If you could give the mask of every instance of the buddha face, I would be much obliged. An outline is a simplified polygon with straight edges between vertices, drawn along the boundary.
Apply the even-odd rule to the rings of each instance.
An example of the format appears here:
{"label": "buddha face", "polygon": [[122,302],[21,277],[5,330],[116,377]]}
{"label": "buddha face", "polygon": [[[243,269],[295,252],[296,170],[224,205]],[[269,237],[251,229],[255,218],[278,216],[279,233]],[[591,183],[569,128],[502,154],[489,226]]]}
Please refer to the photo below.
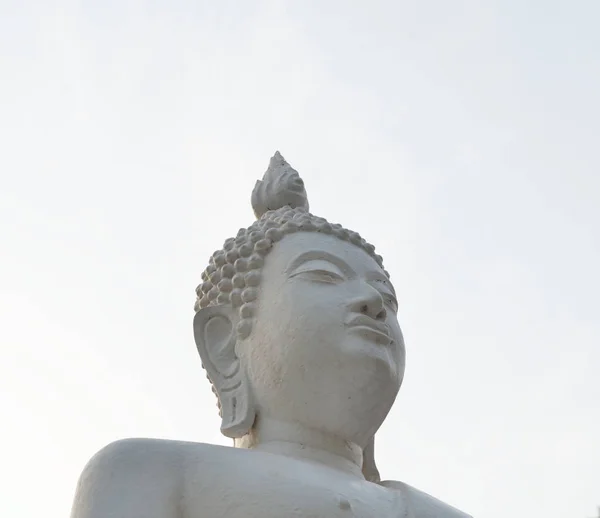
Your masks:
{"label": "buddha face", "polygon": [[293,421],[341,435],[363,446],[381,425],[392,405],[399,389],[404,371],[405,352],[402,334],[397,319],[397,301],[390,281],[372,257],[359,247],[332,236],[313,232],[299,232],[285,237],[267,254],[263,269],[252,334],[236,346],[237,354],[245,368],[253,391],[257,415],[288,421]]}

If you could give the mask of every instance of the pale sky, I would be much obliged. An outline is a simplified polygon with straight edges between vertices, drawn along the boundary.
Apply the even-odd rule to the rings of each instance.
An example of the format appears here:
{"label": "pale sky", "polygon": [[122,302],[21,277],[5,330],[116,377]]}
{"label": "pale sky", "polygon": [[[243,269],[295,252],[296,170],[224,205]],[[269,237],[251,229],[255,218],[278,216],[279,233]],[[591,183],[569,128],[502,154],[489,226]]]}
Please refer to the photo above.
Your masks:
{"label": "pale sky", "polygon": [[400,317],[407,345],[407,373],[397,403],[377,437],[377,460],[383,477],[407,482],[479,518],[591,518],[600,502],[600,303],[600,154],[600,3],[595,0],[323,1],[0,1],[0,301],[1,517],[68,517],[77,477],[92,453],[121,437],[154,437],[229,444],[220,434],[216,403],[196,353],[192,332],[194,290],[211,253],[253,220],[249,194],[277,148],[304,178],[313,212],[359,232],[376,245],[399,293]]}

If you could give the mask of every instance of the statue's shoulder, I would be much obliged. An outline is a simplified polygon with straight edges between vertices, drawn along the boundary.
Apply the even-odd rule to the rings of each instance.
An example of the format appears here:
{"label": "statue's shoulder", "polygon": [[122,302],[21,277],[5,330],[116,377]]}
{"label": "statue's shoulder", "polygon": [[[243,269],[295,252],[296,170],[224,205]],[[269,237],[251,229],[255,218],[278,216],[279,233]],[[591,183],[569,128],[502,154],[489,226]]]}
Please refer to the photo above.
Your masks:
{"label": "statue's shoulder", "polygon": [[382,481],[380,484],[385,487],[398,490],[403,494],[411,511],[409,516],[416,518],[472,518],[471,516],[403,482],[395,481]]}
{"label": "statue's shoulder", "polygon": [[180,469],[183,462],[192,458],[199,460],[206,456],[210,457],[214,450],[225,449],[223,447],[200,443],[169,440],[142,438],[129,438],[115,441],[102,448],[92,457],[85,468],[83,473],[93,471],[116,470],[123,473],[135,473],[148,467],[161,464],[176,470]]}
{"label": "statue's shoulder", "polygon": [[182,475],[189,467],[201,465],[215,458],[219,454],[214,450],[226,450],[227,448],[208,444],[152,439],[124,439],[112,443],[98,451],[89,461],[83,471],[78,482],[72,515],[75,518],[82,518],[106,516],[142,516],[168,518],[178,516],[177,511],[172,504],[176,495],[180,494]]}

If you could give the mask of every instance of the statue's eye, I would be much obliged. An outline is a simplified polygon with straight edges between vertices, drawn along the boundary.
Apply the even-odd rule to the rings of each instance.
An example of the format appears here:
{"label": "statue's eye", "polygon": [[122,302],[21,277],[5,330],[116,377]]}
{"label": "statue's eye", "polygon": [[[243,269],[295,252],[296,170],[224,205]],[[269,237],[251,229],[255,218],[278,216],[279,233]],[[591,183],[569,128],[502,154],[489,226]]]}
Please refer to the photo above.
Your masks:
{"label": "statue's eye", "polygon": [[306,278],[317,282],[332,283],[338,283],[343,281],[344,279],[342,276],[335,272],[329,270],[319,269],[312,269],[308,270],[300,271],[294,275],[300,275]]}

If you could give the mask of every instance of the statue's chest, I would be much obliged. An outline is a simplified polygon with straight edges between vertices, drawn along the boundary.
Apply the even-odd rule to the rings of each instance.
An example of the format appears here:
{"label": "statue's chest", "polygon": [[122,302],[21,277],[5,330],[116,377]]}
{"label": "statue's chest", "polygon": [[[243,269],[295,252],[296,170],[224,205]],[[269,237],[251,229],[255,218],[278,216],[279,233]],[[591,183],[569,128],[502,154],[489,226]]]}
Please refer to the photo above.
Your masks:
{"label": "statue's chest", "polygon": [[306,472],[301,469],[294,472],[266,468],[248,476],[241,473],[231,476],[228,484],[223,485],[223,479],[210,485],[200,494],[196,494],[188,503],[184,518],[363,518],[404,518],[408,516],[400,492],[381,487],[367,482],[342,479],[318,471]]}

